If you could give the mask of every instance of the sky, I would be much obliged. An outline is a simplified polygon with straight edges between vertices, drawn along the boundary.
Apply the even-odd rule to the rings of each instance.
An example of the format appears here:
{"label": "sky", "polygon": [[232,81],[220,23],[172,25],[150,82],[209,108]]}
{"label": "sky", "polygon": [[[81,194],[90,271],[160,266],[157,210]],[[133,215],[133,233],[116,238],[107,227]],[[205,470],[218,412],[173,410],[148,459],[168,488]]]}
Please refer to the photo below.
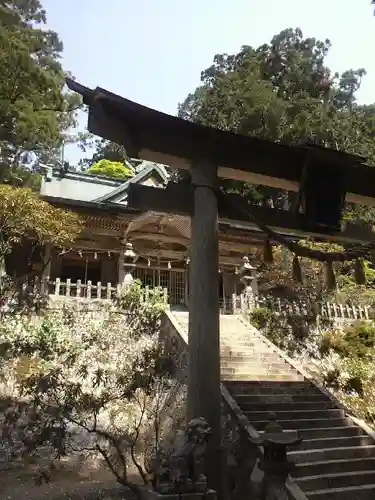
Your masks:
{"label": "sky", "polygon": [[[274,35],[287,28],[301,28],[305,36],[309,36],[324,40],[328,38],[333,44],[326,62],[334,72],[365,67],[367,74],[358,95],[359,101],[365,103],[375,102],[375,20],[369,0],[231,0],[42,0],[48,16],[48,27],[58,33],[64,44],[63,61],[64,69],[71,72],[79,82],[89,87],[99,86],[136,102],[170,114],[176,114],[178,104],[199,85],[201,71],[209,67],[216,53],[237,53],[243,45],[257,46],[270,41]],[[65,157],[74,165],[83,154],[76,146],[68,146],[65,151]],[[79,130],[86,130],[86,116],[81,114]]]}

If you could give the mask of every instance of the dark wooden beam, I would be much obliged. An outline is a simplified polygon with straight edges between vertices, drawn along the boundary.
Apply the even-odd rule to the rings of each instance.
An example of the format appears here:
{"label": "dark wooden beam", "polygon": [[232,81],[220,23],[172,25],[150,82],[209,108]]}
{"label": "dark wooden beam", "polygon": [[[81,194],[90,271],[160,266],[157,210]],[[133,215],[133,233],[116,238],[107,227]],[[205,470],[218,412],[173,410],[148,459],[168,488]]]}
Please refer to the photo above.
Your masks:
{"label": "dark wooden beam", "polygon": [[168,165],[173,168],[188,169],[193,162],[204,158],[211,163],[217,165],[219,177],[233,179],[297,192],[302,175],[303,167],[307,157],[316,162],[323,161],[345,170],[346,201],[375,205],[375,169],[367,166],[364,158],[325,148],[290,146],[202,126],[154,110],[128,100],[101,88],[92,90],[68,79],[68,86],[83,96],[84,102],[89,106],[89,119],[88,128],[93,133],[125,146],[129,155]]}
{"label": "dark wooden beam", "polygon": [[[246,228],[253,229],[258,226],[250,218],[243,215],[250,210],[253,215],[275,231],[287,235],[293,235],[297,238],[312,237],[325,241],[332,241],[363,244],[375,242],[375,227],[369,228],[347,223],[341,232],[326,234],[306,230],[307,223],[302,213],[297,216],[284,210],[274,209],[252,205],[248,205],[247,200],[237,195],[226,195],[226,205],[219,204],[219,214],[220,222],[226,222],[232,225],[239,224]],[[193,189],[192,185],[170,184],[164,189],[140,185],[131,184],[128,193],[128,207],[142,211],[153,211],[183,215],[193,215]],[[240,210],[233,208],[233,205],[239,206]]]}

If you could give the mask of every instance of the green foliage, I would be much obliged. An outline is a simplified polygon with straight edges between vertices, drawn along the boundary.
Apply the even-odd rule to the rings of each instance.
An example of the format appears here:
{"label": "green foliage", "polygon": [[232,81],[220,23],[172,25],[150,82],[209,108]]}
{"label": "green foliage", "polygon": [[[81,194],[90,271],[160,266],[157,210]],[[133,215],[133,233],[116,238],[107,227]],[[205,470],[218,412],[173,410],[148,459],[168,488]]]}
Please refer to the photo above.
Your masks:
{"label": "green foliage", "polygon": [[[11,394],[2,394],[13,398],[13,402],[6,412],[3,424],[5,438],[14,458],[38,460],[41,449],[45,458],[47,451],[51,461],[73,451],[83,456],[96,454],[104,459],[120,484],[127,485],[127,462],[132,460],[146,482],[146,475],[137,458],[151,424],[156,428],[159,423],[157,414],[171,384],[174,367],[159,341],[160,320],[164,307],[161,290],[150,291],[149,301],[142,300],[140,284],[136,282],[123,290],[117,301],[117,308],[103,308],[95,313],[72,307],[64,307],[47,311],[38,317],[22,316],[6,316],[0,324],[0,376],[2,391],[11,386]],[[162,432],[158,429],[158,437],[162,438]],[[159,401],[155,407],[155,398]]]}
{"label": "green foliage", "polygon": [[364,322],[359,322],[345,329],[344,332],[335,331],[331,332],[325,332],[322,336],[320,350],[322,355],[327,355],[332,350],[337,353],[340,357],[354,359],[359,358],[368,359],[373,357],[375,353],[375,326]]}
{"label": "green foliage", "polygon": [[120,162],[107,160],[108,159],[102,159],[90,167],[87,171],[88,174],[95,175],[101,175],[115,178],[124,179],[128,179],[134,175],[132,168]]}
{"label": "green foliage", "polygon": [[49,242],[59,245],[68,244],[72,242],[82,228],[82,224],[78,215],[71,212],[59,209],[42,200],[34,193],[30,189],[24,188],[16,188],[4,185],[0,185],[0,255],[1,257],[10,252],[16,247],[20,245],[27,239],[33,240],[37,246]]}
{"label": "green foliage", "polygon": [[[371,164],[375,163],[374,123],[375,117],[375,105],[359,105],[356,101],[356,93],[365,74],[365,69],[343,71],[341,75],[333,73],[324,62],[331,46],[329,40],[321,41],[314,38],[306,38],[300,29],[287,29],[274,36],[271,42],[256,48],[244,45],[239,53],[234,55],[216,54],[212,65],[201,73],[201,85],[179,105],[179,116],[190,121],[243,134],[291,144],[313,138],[329,147],[363,155],[368,158]],[[225,188],[241,193],[255,201],[260,198],[272,198],[275,206],[283,206],[286,196],[278,190],[261,187],[254,188],[237,182],[225,181]],[[367,211],[367,218],[373,218],[373,211]]]}
{"label": "green foliage", "polygon": [[365,360],[361,358],[337,358],[329,363],[323,361],[322,370],[323,375],[322,380],[327,387],[334,391],[335,395],[358,417],[363,419],[371,425],[375,424],[375,379],[373,371],[373,359],[369,360]]}
{"label": "green foliage", "polygon": [[375,357],[375,325],[360,322],[347,327],[341,332],[327,332],[321,337],[320,352],[323,357],[319,372],[323,383],[334,392],[339,399],[357,416],[364,419],[372,426],[375,422],[375,378],[373,369]]}
{"label": "green foliage", "polygon": [[273,296],[268,296],[264,301],[262,307],[254,310],[249,316],[249,321],[264,334],[267,338],[281,349],[285,350],[290,356],[294,356],[308,353],[311,355],[315,355],[314,343],[315,339],[316,318],[311,315],[304,315],[303,313],[295,315],[291,314],[289,310],[290,302],[286,300],[281,301],[277,306]]}
{"label": "green foliage", "polygon": [[260,307],[260,308],[255,309],[250,313],[249,318],[250,323],[258,329],[262,329],[266,327],[267,325],[271,320],[272,315],[272,311],[264,307]]}
{"label": "green foliage", "polygon": [[[367,116],[368,107],[356,106],[355,94],[365,73],[363,69],[346,71],[341,75],[333,74],[325,64],[325,58],[330,48],[329,40],[321,41],[311,38],[304,38],[300,29],[286,29],[273,37],[270,44],[265,44],[255,49],[245,45],[237,55],[216,55],[212,66],[201,73],[202,85],[180,105],[179,112],[181,117],[204,124],[276,141],[291,142],[313,136],[317,137],[333,148],[342,147],[348,149],[350,138],[347,133],[349,126],[360,126],[361,120],[371,119],[373,115]],[[365,143],[373,148],[371,136],[362,137],[357,145],[359,135],[351,133],[355,138],[349,146],[360,152],[366,150]]]}
{"label": "green foliage", "polygon": [[80,102],[78,97],[65,91],[65,75],[60,62],[63,45],[55,32],[45,29],[46,13],[38,0],[25,1],[15,0],[0,3],[0,182],[7,182],[19,185],[27,182],[30,187],[36,181],[32,178],[31,173],[38,159],[45,162],[55,157],[63,142],[69,141],[68,130],[75,124],[76,110]]}
{"label": "green foliage", "polygon": [[147,300],[144,299],[144,289],[140,280],[134,280],[131,287],[126,289],[126,293],[122,293],[116,298],[115,303],[124,313],[127,319],[127,323],[131,328],[135,335],[141,336],[148,332],[157,330],[161,315],[165,308],[164,291],[160,288],[152,288],[148,290]]}
{"label": "green foliage", "polygon": [[95,137],[89,134],[82,137],[79,144],[81,149],[85,153],[92,150],[94,151],[90,157],[86,157],[80,160],[79,165],[81,168],[86,169],[103,159],[124,164],[129,161],[129,159],[123,146],[104,139]]}

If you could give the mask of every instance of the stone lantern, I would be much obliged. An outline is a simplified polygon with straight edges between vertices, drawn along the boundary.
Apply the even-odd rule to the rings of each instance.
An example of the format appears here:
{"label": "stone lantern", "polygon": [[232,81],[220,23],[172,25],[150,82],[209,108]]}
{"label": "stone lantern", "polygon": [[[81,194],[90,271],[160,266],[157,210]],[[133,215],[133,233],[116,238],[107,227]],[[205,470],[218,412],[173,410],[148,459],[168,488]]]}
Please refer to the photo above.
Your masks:
{"label": "stone lantern", "polygon": [[276,498],[285,499],[289,498],[286,488],[286,481],[290,473],[294,467],[294,463],[290,462],[287,457],[287,452],[288,448],[301,444],[302,440],[298,431],[291,431],[285,432],[273,416],[273,420],[266,426],[262,435],[251,441],[255,444],[263,446],[264,456],[260,461],[259,468],[265,473],[261,485],[261,498],[267,500]]}
{"label": "stone lantern", "polygon": [[132,243],[128,242],[125,245],[125,249],[123,255],[124,263],[124,267],[126,271],[123,282],[123,286],[130,286],[133,281],[133,277],[131,273],[134,269],[134,265],[138,258],[138,256],[134,251]]}
{"label": "stone lantern", "polygon": [[238,272],[240,277],[240,281],[244,284],[244,295],[246,307],[249,310],[254,309],[256,302],[258,293],[257,286],[257,281],[256,268],[251,265],[247,256],[244,256],[242,265]]}

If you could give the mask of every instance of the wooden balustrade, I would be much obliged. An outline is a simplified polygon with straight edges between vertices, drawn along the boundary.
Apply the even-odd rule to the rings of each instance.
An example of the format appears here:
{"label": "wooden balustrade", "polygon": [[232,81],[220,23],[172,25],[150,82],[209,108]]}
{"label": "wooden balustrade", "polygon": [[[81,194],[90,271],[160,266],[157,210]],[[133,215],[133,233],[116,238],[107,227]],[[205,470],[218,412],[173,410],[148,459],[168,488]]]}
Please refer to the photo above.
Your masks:
{"label": "wooden balustrade", "polygon": [[[228,308],[230,308],[233,314],[240,314],[254,308],[265,306],[281,316],[294,316],[298,317],[311,315],[311,311],[306,304],[294,302],[284,302],[278,299],[270,303],[265,304],[264,300],[260,297],[251,304],[245,294],[238,295],[233,294],[232,298],[228,303]],[[374,315],[371,305],[351,304],[344,304],[327,301],[319,305],[319,310],[318,315],[322,318],[326,318],[342,323],[349,321],[371,320]]]}
{"label": "wooden balustrade", "polygon": [[[114,285],[109,282],[105,284],[98,282],[94,284],[90,280],[83,284],[80,279],[73,283],[70,278],[63,282],[60,278],[56,278],[55,281],[51,281],[47,278],[41,282],[40,287],[41,291],[53,297],[61,297],[81,299],[86,299],[109,300],[113,299],[120,294],[122,287],[121,283]],[[168,304],[168,290],[163,288],[164,303]],[[144,300],[147,301],[149,297],[149,287],[145,287],[144,292]]]}
{"label": "wooden balustrade", "polygon": [[[109,300],[113,299],[121,292],[122,284],[115,285],[109,282],[105,284],[100,282],[95,284],[90,281],[84,283],[80,280],[73,282],[70,278],[63,282],[59,277],[52,281],[48,278],[34,282],[34,291],[38,288],[43,295],[47,294],[54,297],[60,296],[71,298]],[[266,303],[262,296],[255,299],[244,294],[234,294],[230,297],[225,297],[220,300],[220,314],[241,314],[249,311],[253,309],[265,306],[280,316],[297,316],[295,317],[311,316],[311,311],[306,304],[294,302],[284,302],[279,299]],[[337,326],[344,325],[351,321],[364,321],[374,319],[374,312],[371,305],[351,304],[344,304],[328,301],[319,305],[318,317],[333,320]],[[165,287],[163,291],[165,303],[169,303],[168,291]],[[149,293],[149,287],[145,287],[144,292],[144,300],[148,301]]]}

